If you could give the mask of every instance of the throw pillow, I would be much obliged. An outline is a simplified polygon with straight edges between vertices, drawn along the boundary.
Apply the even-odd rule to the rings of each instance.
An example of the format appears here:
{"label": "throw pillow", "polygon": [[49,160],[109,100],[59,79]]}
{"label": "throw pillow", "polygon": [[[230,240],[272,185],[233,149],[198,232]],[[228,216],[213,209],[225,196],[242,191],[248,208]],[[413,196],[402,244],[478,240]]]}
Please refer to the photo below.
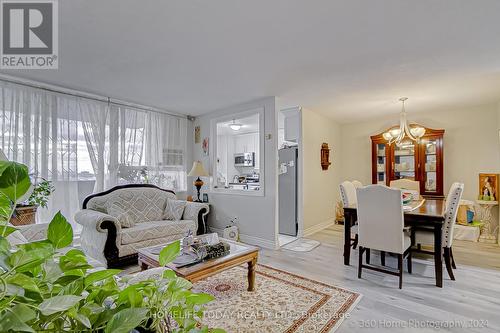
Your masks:
{"label": "throw pillow", "polygon": [[129,228],[134,226],[135,225],[135,221],[134,219],[124,207],[118,204],[114,203],[107,205],[107,210],[108,214],[116,218],[119,222],[122,228]]}
{"label": "throw pillow", "polygon": [[186,201],[180,200],[167,199],[167,203],[165,209],[163,217],[166,220],[172,220],[176,221],[181,220],[186,205]]}

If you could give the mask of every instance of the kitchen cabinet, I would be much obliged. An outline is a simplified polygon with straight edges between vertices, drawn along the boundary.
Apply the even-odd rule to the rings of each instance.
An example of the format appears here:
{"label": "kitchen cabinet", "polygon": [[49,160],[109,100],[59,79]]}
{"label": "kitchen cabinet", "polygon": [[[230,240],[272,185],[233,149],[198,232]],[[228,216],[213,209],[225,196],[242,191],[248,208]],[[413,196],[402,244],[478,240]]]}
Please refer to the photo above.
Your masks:
{"label": "kitchen cabinet", "polygon": [[419,140],[415,142],[409,139],[398,146],[394,143],[389,145],[382,135],[385,131],[377,135],[371,136],[372,146],[372,184],[383,184],[389,186],[391,180],[402,179],[408,179],[420,182],[420,194],[424,196],[437,197],[443,197],[444,193],[443,182],[443,165],[444,161],[443,154],[443,142],[444,130],[440,129],[438,130],[426,128],[426,134]]}
{"label": "kitchen cabinet", "polygon": [[300,108],[298,107],[282,110],[284,117],[284,141],[298,142],[300,134]]}

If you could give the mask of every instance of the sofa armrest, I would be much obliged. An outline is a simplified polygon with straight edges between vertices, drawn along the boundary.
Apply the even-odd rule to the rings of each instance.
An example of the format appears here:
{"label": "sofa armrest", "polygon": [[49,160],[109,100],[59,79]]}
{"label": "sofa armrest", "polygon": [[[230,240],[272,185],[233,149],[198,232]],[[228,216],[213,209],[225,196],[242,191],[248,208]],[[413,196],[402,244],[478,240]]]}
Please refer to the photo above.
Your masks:
{"label": "sofa armrest", "polygon": [[82,209],[76,213],[74,217],[76,222],[82,226],[82,230],[80,236],[81,246],[85,253],[87,255],[97,260],[106,266],[111,267],[116,259],[119,255],[118,246],[119,237],[117,237],[121,230],[121,226],[118,220],[113,216],[89,209]]}
{"label": "sofa armrest", "polygon": [[121,226],[118,220],[114,217],[110,215],[104,213],[89,209],[82,209],[75,214],[74,218],[77,223],[81,225],[85,228],[95,228],[99,232],[103,233],[107,232],[107,228],[103,228],[103,223],[107,221],[112,222],[115,226],[117,232],[121,230]]}
{"label": "sofa armrest", "polygon": [[206,218],[209,212],[209,205],[205,203],[196,202],[192,202],[188,201],[185,208],[183,218],[185,220],[190,220],[198,222],[198,229],[197,234],[203,234],[207,232],[206,223]]}
{"label": "sofa armrest", "polygon": [[39,224],[35,224],[25,225],[16,226],[16,227],[26,239],[30,242],[43,240],[47,238],[47,232],[49,224],[50,223],[43,223]]}

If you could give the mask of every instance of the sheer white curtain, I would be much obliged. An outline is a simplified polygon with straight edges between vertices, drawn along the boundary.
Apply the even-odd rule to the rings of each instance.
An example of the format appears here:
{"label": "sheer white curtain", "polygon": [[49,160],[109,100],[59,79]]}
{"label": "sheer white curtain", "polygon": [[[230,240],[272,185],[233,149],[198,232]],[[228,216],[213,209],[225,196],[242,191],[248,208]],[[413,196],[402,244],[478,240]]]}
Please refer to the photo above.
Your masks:
{"label": "sheer white curtain", "polygon": [[186,191],[186,170],[185,159],[187,136],[187,119],[152,111],[147,111],[126,107],[111,105],[111,117],[119,120],[118,130],[112,130],[111,135],[117,140],[111,140],[113,146],[110,150],[110,161],[109,165],[110,175],[113,184],[134,183],[150,183],[165,188]]}
{"label": "sheer white curtain", "polygon": [[95,192],[103,191],[109,183],[109,179],[106,178],[106,166],[109,160],[109,108],[107,104],[94,102],[89,103],[87,100],[80,99],[78,104],[82,121],[82,126],[86,144],[95,177],[94,193]]}
{"label": "sheer white curtain", "polygon": [[[162,187],[179,191],[186,191],[186,169],[185,160],[187,136],[187,119],[158,112],[129,107],[82,98],[0,81],[1,92],[0,99],[0,147],[8,159],[26,164],[29,168],[32,175],[54,181],[55,191],[49,200],[48,209],[38,209],[38,223],[48,222],[59,209],[73,224],[73,215],[81,206],[83,199],[91,193],[104,190],[117,184],[132,183],[151,183]],[[79,227],[75,225],[77,232]]]}
{"label": "sheer white curtain", "polygon": [[186,189],[186,162],[185,158],[187,131],[187,119],[180,118],[158,113],[149,113],[146,122],[146,139],[145,160],[148,167],[148,178],[150,182],[164,188]]}
{"label": "sheer white curtain", "polygon": [[[31,175],[34,179],[43,178],[53,181],[56,190],[49,200],[48,209],[38,209],[38,217],[41,222],[48,222],[57,211],[61,211],[68,219],[72,220],[73,213],[79,208],[78,167],[78,158],[85,158],[86,150],[79,146],[79,137],[81,130],[77,116],[77,104],[74,99],[64,98],[55,94],[40,90],[26,87],[2,83],[0,100],[1,110],[0,126],[2,130],[0,147],[9,160],[17,161],[27,165]],[[74,198],[77,200],[67,200],[67,198]]]}

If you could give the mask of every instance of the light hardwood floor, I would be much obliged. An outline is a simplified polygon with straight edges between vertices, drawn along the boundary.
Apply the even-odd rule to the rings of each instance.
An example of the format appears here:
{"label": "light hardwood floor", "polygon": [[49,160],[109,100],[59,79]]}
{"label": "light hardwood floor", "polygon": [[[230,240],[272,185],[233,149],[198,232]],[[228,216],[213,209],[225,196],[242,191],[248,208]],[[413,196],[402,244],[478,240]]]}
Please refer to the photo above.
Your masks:
{"label": "light hardwood floor", "polygon": [[[321,245],[312,251],[303,253],[284,250],[261,250],[259,262],[274,267],[326,283],[352,290],[361,293],[363,297],[351,314],[344,322],[337,332],[437,332],[435,325],[454,327],[441,327],[440,332],[500,332],[500,269],[500,248],[491,245],[454,243],[454,253],[458,268],[455,272],[456,281],[451,281],[444,269],[444,288],[435,287],[433,261],[419,258],[413,261],[413,274],[405,273],[403,279],[403,289],[399,291],[397,277],[371,271],[364,270],[362,279],[357,279],[357,250],[353,251],[350,267],[343,265],[343,226],[334,226],[308,237],[320,241]],[[395,258],[388,257],[385,263],[393,268],[397,265]],[[372,256],[372,263],[381,263],[375,252]]]}

